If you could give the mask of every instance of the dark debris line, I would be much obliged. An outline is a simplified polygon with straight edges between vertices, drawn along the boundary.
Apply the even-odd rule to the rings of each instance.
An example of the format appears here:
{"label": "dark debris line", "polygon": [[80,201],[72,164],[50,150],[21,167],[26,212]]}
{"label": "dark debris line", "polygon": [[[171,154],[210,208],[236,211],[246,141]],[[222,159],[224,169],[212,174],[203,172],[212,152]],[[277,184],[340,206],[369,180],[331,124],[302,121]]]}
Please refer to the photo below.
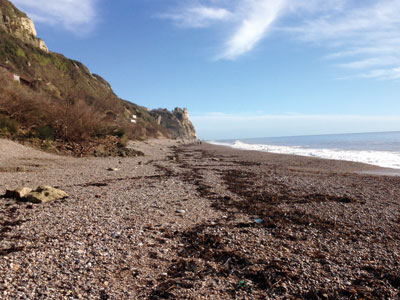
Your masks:
{"label": "dark debris line", "polygon": [[[302,191],[301,187],[297,189],[284,184],[275,178],[261,176],[252,167],[263,167],[260,163],[233,160],[228,158],[219,158],[215,163],[211,160],[214,156],[206,152],[185,147],[175,148],[175,162],[181,168],[187,170],[180,175],[182,181],[195,185],[200,196],[212,201],[214,209],[221,210],[227,215],[226,219],[199,225],[187,231],[176,234],[165,234],[165,238],[178,239],[183,246],[169,267],[167,278],[160,278],[159,283],[151,292],[150,299],[180,299],[187,289],[193,291],[200,282],[210,279],[218,284],[215,288],[219,299],[395,299],[399,299],[400,291],[400,270],[398,261],[393,265],[385,265],[371,254],[358,261],[350,256],[358,254],[357,250],[337,252],[358,245],[362,248],[368,246],[371,239],[383,245],[388,241],[376,232],[370,232],[361,226],[352,227],[342,219],[333,221],[315,213],[306,212],[301,206],[327,203],[331,205],[365,205],[366,201],[358,196],[345,195],[334,195],[327,193]],[[229,193],[218,193],[203,180],[208,171],[218,175]],[[239,215],[251,217],[255,215],[262,219],[261,223],[236,221]],[[391,244],[399,246],[399,229],[388,239],[397,239]],[[171,171],[165,170],[166,174],[171,175]],[[198,165],[199,160],[205,164]],[[335,281],[335,277],[342,277]]]}

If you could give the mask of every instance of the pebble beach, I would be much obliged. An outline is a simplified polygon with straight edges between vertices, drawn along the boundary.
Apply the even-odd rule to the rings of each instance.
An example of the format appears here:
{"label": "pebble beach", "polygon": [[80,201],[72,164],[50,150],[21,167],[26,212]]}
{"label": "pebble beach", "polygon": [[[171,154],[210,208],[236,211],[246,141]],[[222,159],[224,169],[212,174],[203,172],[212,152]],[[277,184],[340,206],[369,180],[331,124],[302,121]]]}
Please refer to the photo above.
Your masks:
{"label": "pebble beach", "polygon": [[69,197],[44,204],[36,204],[3,197],[0,202],[0,299],[338,299],[400,299],[400,178],[397,171],[358,163],[238,150],[208,144],[194,145],[168,140],[152,140],[145,142],[131,142],[130,147],[142,152],[145,156],[118,158],[75,158],[48,154],[5,140],[0,140],[0,196],[10,189],[48,185],[64,190]]}

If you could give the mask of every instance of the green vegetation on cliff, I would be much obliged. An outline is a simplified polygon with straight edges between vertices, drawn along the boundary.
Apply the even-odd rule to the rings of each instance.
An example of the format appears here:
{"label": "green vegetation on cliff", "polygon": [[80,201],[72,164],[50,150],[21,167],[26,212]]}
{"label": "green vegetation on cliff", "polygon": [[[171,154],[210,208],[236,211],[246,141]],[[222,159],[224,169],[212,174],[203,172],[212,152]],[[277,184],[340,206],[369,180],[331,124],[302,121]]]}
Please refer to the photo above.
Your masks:
{"label": "green vegetation on cliff", "polygon": [[23,12],[17,9],[10,1],[6,1],[2,0],[1,2],[0,0],[0,10],[2,13],[2,15],[10,17],[27,17],[27,15]]}
{"label": "green vegetation on cliff", "polygon": [[[86,66],[77,61],[69,59],[61,54],[50,52],[42,41],[36,37],[36,31],[32,22],[26,15],[18,10],[7,0],[0,0],[0,135],[21,139],[36,138],[43,140],[51,140],[63,142],[82,143],[114,136],[123,144],[127,139],[146,139],[152,137],[179,137],[169,130],[165,123],[157,122],[157,116],[146,108],[120,99],[116,96],[108,82],[98,75],[92,74]],[[14,74],[20,76],[20,83],[14,82]],[[164,120],[170,119],[164,116]]]}

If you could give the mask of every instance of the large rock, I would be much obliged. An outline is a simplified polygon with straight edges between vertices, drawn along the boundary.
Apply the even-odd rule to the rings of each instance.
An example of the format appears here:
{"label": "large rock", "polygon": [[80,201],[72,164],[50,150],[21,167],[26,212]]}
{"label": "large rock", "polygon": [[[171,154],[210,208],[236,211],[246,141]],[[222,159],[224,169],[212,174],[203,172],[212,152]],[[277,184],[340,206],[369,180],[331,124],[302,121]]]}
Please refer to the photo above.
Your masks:
{"label": "large rock", "polygon": [[18,188],[14,190],[6,190],[5,197],[8,198],[21,199],[23,198],[32,191],[32,189],[27,187],[22,187],[24,188]]}
{"label": "large rock", "polygon": [[45,203],[60,199],[62,199],[68,197],[68,194],[63,191],[59,189],[54,188],[50,186],[39,186],[36,190],[29,193],[23,197],[24,200],[35,203]]}

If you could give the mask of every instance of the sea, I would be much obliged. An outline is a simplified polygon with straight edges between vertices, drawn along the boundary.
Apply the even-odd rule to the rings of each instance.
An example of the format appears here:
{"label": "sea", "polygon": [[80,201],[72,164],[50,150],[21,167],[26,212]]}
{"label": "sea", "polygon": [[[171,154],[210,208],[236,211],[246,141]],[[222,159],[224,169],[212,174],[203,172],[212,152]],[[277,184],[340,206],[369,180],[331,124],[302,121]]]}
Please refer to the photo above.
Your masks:
{"label": "sea", "polygon": [[249,150],[314,157],[365,163],[387,168],[400,169],[400,131],[394,132],[363,133],[347,134],[312,135],[308,136],[273,137],[209,141],[210,143],[227,146],[237,149]]}

